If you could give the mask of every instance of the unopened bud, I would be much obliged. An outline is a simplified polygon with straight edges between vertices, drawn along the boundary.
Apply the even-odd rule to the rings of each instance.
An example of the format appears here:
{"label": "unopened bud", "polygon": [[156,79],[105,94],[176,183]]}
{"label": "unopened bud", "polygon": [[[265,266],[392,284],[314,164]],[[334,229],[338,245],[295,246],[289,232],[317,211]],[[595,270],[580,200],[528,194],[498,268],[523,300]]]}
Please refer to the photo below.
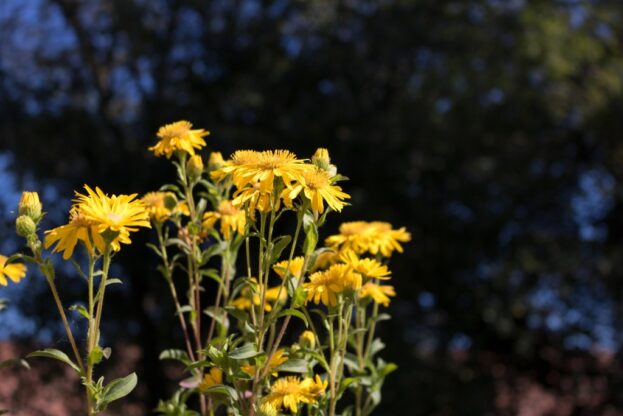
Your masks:
{"label": "unopened bud", "polygon": [[186,168],[188,175],[193,181],[198,179],[202,174],[204,169],[204,165],[200,155],[193,155],[188,159],[187,163]]}
{"label": "unopened bud", "polygon": [[36,224],[39,221],[42,215],[42,205],[40,201],[39,196],[37,192],[27,192],[23,192],[18,205],[18,212],[20,216],[23,215],[30,217]]}
{"label": "unopened bud", "polygon": [[16,231],[19,236],[26,237],[30,236],[36,232],[36,224],[30,216],[24,215],[20,215],[16,220]]}
{"label": "unopened bud", "polygon": [[311,331],[305,331],[300,335],[299,340],[299,344],[303,347],[309,349],[313,349],[315,346],[315,336],[313,332]]}
{"label": "unopened bud", "polygon": [[225,164],[225,162],[220,152],[212,152],[209,157],[208,164],[208,170],[211,171],[219,169]]}
{"label": "unopened bud", "polygon": [[330,173],[331,176],[335,176],[337,173],[337,168],[331,164],[331,161],[328,150],[325,148],[318,148],[314,154],[311,159],[313,164],[322,169]]}

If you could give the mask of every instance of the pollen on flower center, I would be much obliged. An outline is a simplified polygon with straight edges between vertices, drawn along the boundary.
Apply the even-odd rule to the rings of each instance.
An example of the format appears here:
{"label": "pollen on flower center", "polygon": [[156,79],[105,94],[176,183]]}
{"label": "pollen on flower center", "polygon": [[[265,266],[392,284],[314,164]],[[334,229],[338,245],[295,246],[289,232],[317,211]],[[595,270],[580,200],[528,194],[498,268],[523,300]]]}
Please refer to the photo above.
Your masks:
{"label": "pollen on flower center", "polygon": [[329,179],[328,174],[324,171],[318,170],[311,173],[305,174],[305,182],[307,187],[313,190],[321,189],[329,185]]}
{"label": "pollen on flower center", "polygon": [[111,221],[115,223],[119,223],[123,218],[120,214],[112,212],[108,213],[107,214],[107,218],[111,220]]}

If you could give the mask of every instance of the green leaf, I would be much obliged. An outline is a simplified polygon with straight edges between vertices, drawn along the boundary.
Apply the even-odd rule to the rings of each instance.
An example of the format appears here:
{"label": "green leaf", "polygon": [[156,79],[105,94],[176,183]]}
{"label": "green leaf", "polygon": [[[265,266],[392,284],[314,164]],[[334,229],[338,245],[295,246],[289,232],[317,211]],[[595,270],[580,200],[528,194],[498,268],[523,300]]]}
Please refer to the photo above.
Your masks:
{"label": "green leaf", "polygon": [[395,371],[398,367],[395,363],[387,363],[386,365],[379,369],[378,374],[379,376],[383,378]]}
{"label": "green leaf", "polygon": [[104,356],[103,350],[98,346],[97,346],[89,353],[88,358],[88,360],[89,364],[94,365],[99,364],[102,360]]}
{"label": "green leaf", "polygon": [[179,361],[187,365],[190,363],[190,360],[187,353],[185,351],[177,349],[168,349],[162,351],[159,356],[159,360],[174,360]]}
{"label": "green leaf", "polygon": [[269,250],[268,260],[268,264],[271,265],[275,263],[280,258],[281,254],[291,241],[292,237],[288,235],[284,235],[286,236],[281,236],[275,239],[271,246]]}
{"label": "green leaf", "polygon": [[306,373],[308,371],[309,361],[302,359],[289,359],[289,360],[275,368],[274,372],[275,371],[280,372]]}
{"label": "green leaf", "polygon": [[99,400],[98,407],[105,408],[110,403],[128,395],[135,387],[137,383],[137,377],[135,373],[132,373],[125,377],[113,380],[103,390],[101,399]]}
{"label": "green leaf", "polygon": [[8,300],[4,299],[0,299],[0,311],[4,310],[7,306],[8,302]]}
{"label": "green leaf", "polygon": [[294,316],[302,320],[305,324],[306,328],[308,328],[309,324],[307,318],[301,311],[294,309],[287,309],[277,314],[277,318],[289,315]]}
{"label": "green leaf", "polygon": [[229,353],[229,358],[236,360],[240,360],[253,358],[263,353],[257,351],[254,345],[249,343],[235,349]]}
{"label": "green leaf", "polygon": [[0,369],[11,367],[22,367],[30,370],[30,366],[26,360],[22,359],[8,359],[10,360],[1,361],[0,364]]}
{"label": "green leaf", "polygon": [[117,284],[121,284],[123,283],[121,279],[117,278],[109,278],[108,280],[107,278],[106,286]]}
{"label": "green leaf", "polygon": [[63,352],[59,350],[55,349],[45,349],[43,350],[36,351],[27,355],[27,358],[36,357],[42,357],[55,359],[69,365],[71,367],[79,374],[81,374],[80,368]]}
{"label": "green leaf", "polygon": [[82,305],[77,304],[69,307],[69,310],[73,311],[77,311],[80,315],[87,319],[89,319],[89,313],[86,308]]}
{"label": "green leaf", "polygon": [[305,226],[305,231],[306,235],[303,246],[303,252],[306,256],[310,256],[314,251],[316,247],[318,240],[318,232],[316,224],[312,222]]}
{"label": "green leaf", "polygon": [[236,401],[238,400],[238,396],[236,390],[229,386],[223,385],[214,385],[203,391],[206,393],[220,393],[225,394],[230,397],[232,401]]}
{"label": "green leaf", "polygon": [[348,377],[346,378],[345,378],[341,381],[340,386],[338,390],[337,397],[340,397],[343,393],[351,384],[355,383],[360,379],[356,377]]}

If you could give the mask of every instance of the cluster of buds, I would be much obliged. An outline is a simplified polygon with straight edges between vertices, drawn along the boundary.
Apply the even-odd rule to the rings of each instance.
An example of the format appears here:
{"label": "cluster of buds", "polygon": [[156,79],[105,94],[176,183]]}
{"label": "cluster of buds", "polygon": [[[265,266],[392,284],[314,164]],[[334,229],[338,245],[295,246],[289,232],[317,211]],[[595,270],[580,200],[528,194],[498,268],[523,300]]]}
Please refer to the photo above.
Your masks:
{"label": "cluster of buds", "polygon": [[18,205],[18,216],[16,220],[16,230],[17,234],[25,238],[29,246],[35,251],[41,244],[36,233],[38,224],[43,216],[42,205],[37,192],[23,192]]}

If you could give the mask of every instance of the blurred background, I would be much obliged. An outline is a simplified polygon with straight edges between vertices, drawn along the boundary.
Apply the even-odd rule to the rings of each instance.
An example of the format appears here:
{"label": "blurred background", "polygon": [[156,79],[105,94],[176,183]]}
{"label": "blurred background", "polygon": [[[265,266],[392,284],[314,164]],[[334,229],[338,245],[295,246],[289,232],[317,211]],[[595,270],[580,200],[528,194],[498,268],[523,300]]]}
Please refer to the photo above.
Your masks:
{"label": "blurred background", "polygon": [[[391,262],[398,295],[388,310],[394,318],[382,325],[386,359],[400,366],[386,383],[380,415],[623,415],[622,328],[623,298],[623,2],[593,0],[376,0],[1,0],[0,9],[0,252],[8,255],[23,248],[12,230],[20,190],[38,190],[49,213],[42,225],[47,229],[65,222],[72,191],[87,183],[113,193],[148,192],[175,177],[170,165],[147,152],[160,125],[183,118],[211,131],[208,150],[287,148],[306,158],[318,147],[329,147],[334,164],[351,180],[343,185],[353,204],[323,227],[324,237],[336,232],[341,220],[381,220],[409,228],[414,240]],[[151,237],[145,232],[117,257],[115,273],[127,283],[110,291],[104,334],[115,347],[106,374],[128,367],[136,370],[142,383],[125,404],[109,414],[143,415],[173,391],[181,369],[158,361],[159,350],[182,343],[163,280],[155,269],[155,258],[143,245]],[[0,360],[20,356],[39,346],[67,347],[44,280],[33,271],[22,284],[0,287],[0,297],[11,300],[8,309],[0,315]],[[74,376],[50,362],[35,358],[31,369],[0,370],[0,404],[18,415],[81,415]],[[66,304],[82,296],[84,286],[71,267],[58,271]]]}

